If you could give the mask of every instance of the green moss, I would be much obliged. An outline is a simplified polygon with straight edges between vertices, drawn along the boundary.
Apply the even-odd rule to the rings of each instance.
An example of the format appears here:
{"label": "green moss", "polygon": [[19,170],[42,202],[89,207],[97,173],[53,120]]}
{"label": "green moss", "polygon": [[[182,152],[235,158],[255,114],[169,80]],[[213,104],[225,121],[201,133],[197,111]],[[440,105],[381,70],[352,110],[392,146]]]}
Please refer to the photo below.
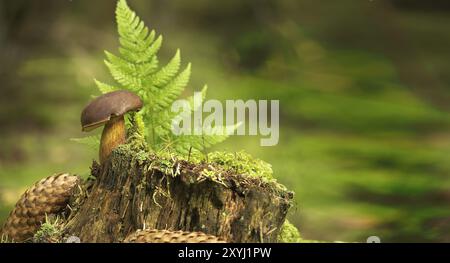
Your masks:
{"label": "green moss", "polygon": [[209,163],[218,165],[224,169],[232,171],[238,174],[241,174],[246,176],[259,177],[263,178],[265,180],[270,181],[274,180],[272,168],[270,164],[259,159],[251,157],[251,155],[244,151],[235,152],[235,153],[221,151],[217,151],[208,154],[208,159]]}
{"label": "green moss", "polygon": [[60,222],[58,217],[54,220],[50,218],[46,217],[46,221],[42,224],[40,228],[35,234],[33,237],[33,242],[38,243],[55,243],[59,241],[62,235],[62,226]]}
{"label": "green moss", "polygon": [[165,175],[175,177],[179,175],[183,167],[187,166],[194,170],[200,177],[196,178],[200,181],[205,180],[210,180],[223,185],[227,186],[225,182],[226,177],[236,175],[258,179],[273,190],[280,193],[285,193],[287,190],[285,186],[277,182],[273,175],[271,165],[259,159],[253,157],[244,151],[235,152],[235,153],[219,151],[203,155],[193,154],[187,157],[181,155],[168,150],[163,150],[156,152],[151,149],[139,148],[135,148],[130,141],[128,143],[120,146],[113,151],[115,158],[122,159],[131,156],[132,160],[144,166],[144,170],[149,171],[153,169],[157,169]]}
{"label": "green moss", "polygon": [[163,173],[175,176],[177,175],[176,166],[177,162],[181,160],[188,161],[197,164],[210,164],[215,169],[205,170],[205,175],[212,176],[212,172],[220,170],[221,171],[228,171],[237,174],[253,177],[259,177],[266,181],[275,181],[272,169],[270,164],[259,159],[253,157],[245,151],[233,152],[218,151],[209,153],[204,157],[191,155],[193,156],[187,158],[168,151],[162,151],[151,153],[144,148],[135,149],[134,145],[130,142],[120,146],[113,151],[124,156],[133,155],[133,160],[137,160],[140,163],[149,158],[151,159],[152,163],[150,168],[157,168],[163,172]]}
{"label": "green moss", "polygon": [[142,165],[149,157],[149,153],[147,149],[141,147],[145,147],[143,146],[137,147],[134,141],[128,141],[128,143],[119,146],[115,149],[113,151],[114,156],[115,154],[115,158],[119,158],[123,159],[123,157],[128,158],[128,156],[131,156],[133,161],[135,161],[140,165]]}
{"label": "green moss", "polygon": [[253,157],[245,151],[233,152],[218,151],[209,153],[204,155],[197,152],[190,154],[187,157],[171,151],[168,149],[163,149],[156,152],[150,149],[144,138],[144,123],[140,114],[131,114],[128,119],[128,138],[127,143],[118,147],[113,151],[126,155],[131,154],[134,160],[137,160],[139,164],[143,164],[143,162],[149,158],[149,152],[152,152],[157,157],[152,160],[151,168],[157,168],[166,174],[176,176],[178,172],[176,168],[177,161],[183,160],[197,164],[210,164],[212,169],[206,169],[202,172],[206,177],[218,179],[214,174],[218,172],[230,172],[241,175],[260,178],[266,182],[276,182],[273,176],[272,168],[270,164],[259,159]]}
{"label": "green moss", "polygon": [[287,220],[286,220],[282,226],[278,237],[278,242],[283,243],[344,243],[341,241],[327,241],[313,240],[303,239],[298,229],[291,223]]}
{"label": "green moss", "polygon": [[142,115],[139,113],[131,112],[133,113],[127,114],[129,115],[127,119],[126,119],[128,123],[127,128],[127,143],[130,147],[133,150],[137,152],[143,151],[147,151],[149,147],[148,148],[148,144],[145,139],[145,125],[142,119]]}
{"label": "green moss", "polygon": [[278,238],[278,242],[283,243],[302,243],[302,239],[300,234],[297,228],[291,223],[287,220],[286,220],[282,226]]}

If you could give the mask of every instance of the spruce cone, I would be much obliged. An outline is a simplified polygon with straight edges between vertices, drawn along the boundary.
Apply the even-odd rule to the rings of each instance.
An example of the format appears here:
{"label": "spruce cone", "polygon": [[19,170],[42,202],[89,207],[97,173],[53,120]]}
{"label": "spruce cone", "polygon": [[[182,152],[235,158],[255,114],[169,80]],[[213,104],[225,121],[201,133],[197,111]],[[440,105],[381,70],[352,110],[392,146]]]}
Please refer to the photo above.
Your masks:
{"label": "spruce cone", "polygon": [[63,211],[66,207],[74,188],[79,184],[81,178],[65,173],[61,173],[43,179],[36,183],[23,194],[8,217],[5,224],[0,234],[7,236],[9,240],[16,242],[22,242],[33,237],[33,236],[45,219],[46,215],[58,214]]}
{"label": "spruce cone", "polygon": [[225,241],[215,236],[206,234],[201,232],[172,231],[166,230],[149,229],[145,230],[139,230],[127,236],[123,242],[126,243],[225,243]]}

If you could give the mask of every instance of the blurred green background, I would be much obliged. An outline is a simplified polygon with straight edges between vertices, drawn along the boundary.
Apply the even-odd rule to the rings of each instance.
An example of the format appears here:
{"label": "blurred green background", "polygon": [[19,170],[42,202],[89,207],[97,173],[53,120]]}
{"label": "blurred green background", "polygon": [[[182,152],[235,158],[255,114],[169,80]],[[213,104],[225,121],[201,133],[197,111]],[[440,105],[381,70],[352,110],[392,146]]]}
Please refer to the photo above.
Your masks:
{"label": "blurred green background", "polygon": [[[414,0],[351,0],[329,1],[248,0],[208,1],[127,0],[149,26],[165,36],[159,60],[167,62],[179,46],[184,63],[193,62],[193,71],[188,94],[208,83],[208,99],[280,99],[280,143],[274,147],[259,147],[259,137],[235,136],[215,148],[233,151],[244,149],[253,155],[272,163],[276,178],[295,192],[296,205],[288,217],[300,230],[304,239],[354,241],[363,242],[371,235],[379,236],[383,242],[450,242],[450,2],[445,0],[428,1]],[[117,51],[118,42],[114,19],[115,1],[47,1],[0,0],[0,223],[4,220],[21,193],[34,182],[53,173],[65,171],[85,176],[96,153],[68,139],[82,136],[79,120],[81,110],[94,94],[98,94],[92,78],[107,81],[111,80],[103,61],[103,50]]]}

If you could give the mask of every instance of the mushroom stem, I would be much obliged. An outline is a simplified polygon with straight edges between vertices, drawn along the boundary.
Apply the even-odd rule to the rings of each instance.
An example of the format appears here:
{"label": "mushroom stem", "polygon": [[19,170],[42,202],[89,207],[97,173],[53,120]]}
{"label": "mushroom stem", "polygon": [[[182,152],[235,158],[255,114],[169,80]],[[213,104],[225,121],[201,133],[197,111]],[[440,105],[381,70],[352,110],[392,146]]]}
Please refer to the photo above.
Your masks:
{"label": "mushroom stem", "polygon": [[125,143],[126,139],[125,132],[125,124],[123,115],[115,117],[111,117],[111,119],[106,123],[102,133],[100,146],[99,153],[100,164],[103,164],[107,159],[113,150],[118,146]]}

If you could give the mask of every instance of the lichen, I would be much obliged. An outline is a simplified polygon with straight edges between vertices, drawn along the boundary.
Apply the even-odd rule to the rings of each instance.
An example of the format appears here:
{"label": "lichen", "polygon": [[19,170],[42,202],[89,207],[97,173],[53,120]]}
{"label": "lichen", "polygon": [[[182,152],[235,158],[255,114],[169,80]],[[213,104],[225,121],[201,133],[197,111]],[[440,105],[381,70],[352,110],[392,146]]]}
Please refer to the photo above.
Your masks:
{"label": "lichen", "polygon": [[287,220],[286,220],[282,226],[278,237],[278,242],[283,243],[302,243],[302,239],[300,233],[296,227],[291,223]]}

